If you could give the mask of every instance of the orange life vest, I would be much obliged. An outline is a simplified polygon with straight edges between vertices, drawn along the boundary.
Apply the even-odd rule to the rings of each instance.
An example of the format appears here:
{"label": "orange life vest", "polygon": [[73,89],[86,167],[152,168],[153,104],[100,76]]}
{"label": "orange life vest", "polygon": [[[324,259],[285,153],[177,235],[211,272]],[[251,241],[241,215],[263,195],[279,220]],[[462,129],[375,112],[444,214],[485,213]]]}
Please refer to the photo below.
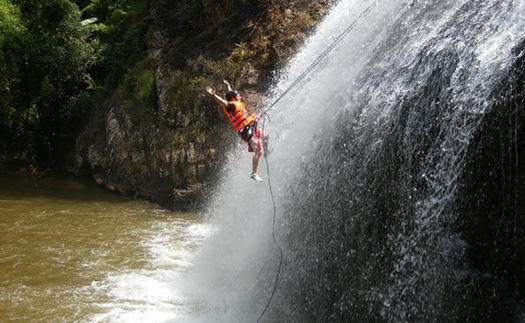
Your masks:
{"label": "orange life vest", "polygon": [[248,112],[245,106],[242,102],[236,101],[229,101],[227,107],[223,107],[223,111],[237,132],[240,132],[243,128],[247,126],[255,120],[256,116]]}

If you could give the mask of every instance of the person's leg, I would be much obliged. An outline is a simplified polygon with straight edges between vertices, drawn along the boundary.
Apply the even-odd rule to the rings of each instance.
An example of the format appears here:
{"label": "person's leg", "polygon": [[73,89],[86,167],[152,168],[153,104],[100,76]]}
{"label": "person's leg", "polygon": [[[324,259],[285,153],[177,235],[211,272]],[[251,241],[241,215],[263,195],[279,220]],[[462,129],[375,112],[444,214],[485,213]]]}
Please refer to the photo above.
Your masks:
{"label": "person's leg", "polygon": [[264,152],[264,148],[263,147],[264,143],[261,136],[262,134],[260,129],[256,128],[254,133],[252,137],[250,138],[249,143],[252,149],[255,153],[252,160],[252,173],[256,175],[258,167],[259,160],[261,156]]}
{"label": "person's leg", "polygon": [[270,153],[269,146],[268,148],[269,134],[265,131],[264,131],[261,136],[262,142],[263,153],[265,157]]}
{"label": "person's leg", "polygon": [[250,146],[254,152],[254,155],[252,161],[252,173],[251,178],[258,182],[262,182],[262,180],[258,174],[257,175],[258,164],[263,150],[261,142],[262,141],[257,138],[257,136],[253,136],[250,140],[249,142]]}
{"label": "person's leg", "polygon": [[252,174],[256,174],[257,173],[258,165],[260,158],[262,154],[259,150],[256,150],[253,157],[252,162]]}

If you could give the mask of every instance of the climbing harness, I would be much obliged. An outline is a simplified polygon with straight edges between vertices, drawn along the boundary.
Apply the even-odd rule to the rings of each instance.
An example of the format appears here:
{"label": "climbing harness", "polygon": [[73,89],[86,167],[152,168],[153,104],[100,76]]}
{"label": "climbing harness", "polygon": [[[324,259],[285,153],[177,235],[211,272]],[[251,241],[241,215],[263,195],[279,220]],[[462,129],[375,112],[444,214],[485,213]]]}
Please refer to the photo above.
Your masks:
{"label": "climbing harness", "polygon": [[[368,15],[376,5],[378,1],[375,1],[363,11],[360,16],[349,25],[334,41],[320,56],[316,58],[310,66],[262,113],[263,123],[262,132],[264,132],[267,117],[269,119],[268,111],[272,108],[288,93],[312,71],[319,63],[323,59],[341,42],[343,38],[355,28],[359,21]],[[272,234],[273,242],[278,248],[280,257],[273,288],[271,294],[265,307],[256,322],[260,322],[270,305],[276,291],[281,271],[283,259],[283,253],[281,247],[277,241],[275,233],[275,227],[277,210],[274,196],[271,184],[270,168],[269,165],[268,158],[265,158],[268,178],[268,183],[270,194],[272,200],[273,212]]]}

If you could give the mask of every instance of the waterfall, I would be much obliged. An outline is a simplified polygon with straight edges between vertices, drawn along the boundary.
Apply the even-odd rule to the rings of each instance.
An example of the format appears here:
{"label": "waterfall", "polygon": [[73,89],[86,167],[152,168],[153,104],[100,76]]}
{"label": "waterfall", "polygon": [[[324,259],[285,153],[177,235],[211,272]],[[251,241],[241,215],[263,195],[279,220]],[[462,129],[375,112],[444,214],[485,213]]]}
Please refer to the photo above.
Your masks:
{"label": "waterfall", "polygon": [[[261,159],[259,172],[264,181],[261,185],[250,180],[251,156],[240,142],[209,207],[214,231],[187,281],[187,289],[196,301],[196,314],[191,321],[256,322],[272,293],[280,258],[272,233],[283,251],[282,269],[275,293],[262,322],[455,321],[523,320],[525,264],[521,258],[525,246],[523,208],[518,202],[522,186],[520,136],[523,122],[525,1],[513,0],[377,1],[374,9],[360,20],[351,33],[270,111],[271,122],[264,122],[274,152],[267,158],[277,211],[275,225],[265,161]],[[275,83],[268,103],[279,95],[373,2],[360,0],[340,0]]]}

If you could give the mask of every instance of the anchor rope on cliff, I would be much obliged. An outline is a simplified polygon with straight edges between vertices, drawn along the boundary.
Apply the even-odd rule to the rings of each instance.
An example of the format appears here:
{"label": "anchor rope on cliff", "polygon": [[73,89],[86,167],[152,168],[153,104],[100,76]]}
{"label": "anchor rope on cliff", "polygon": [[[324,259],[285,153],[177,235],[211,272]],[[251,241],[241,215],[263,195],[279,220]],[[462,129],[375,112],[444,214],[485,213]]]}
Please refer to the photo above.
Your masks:
{"label": "anchor rope on cliff", "polygon": [[305,70],[270,106],[261,113],[261,117],[267,115],[270,110],[300,82],[327,56],[344,38],[346,36],[356,27],[360,20],[367,16],[377,4],[377,1],[375,1],[367,7],[360,15],[360,16],[353,21],[332,43],[332,44],[313,61],[309,67],[305,69]]}
{"label": "anchor rope on cliff", "polygon": [[[355,28],[359,21],[368,15],[376,5],[378,1],[375,1],[365,9],[358,18],[353,21],[334,41],[322,54],[318,56],[308,68],[262,113],[263,123],[262,130],[264,134],[266,120],[265,116],[269,119],[268,111],[272,108],[287,94],[311,72],[319,63],[323,59],[341,42],[343,38],[351,32]],[[257,320],[258,323],[262,319],[270,305],[277,289],[282,267],[283,259],[283,251],[276,238],[275,229],[277,210],[275,199],[271,183],[270,168],[268,158],[265,158],[269,189],[272,202],[273,212],[272,234],[273,242],[278,248],[280,257],[273,288],[271,294],[265,307]]]}

